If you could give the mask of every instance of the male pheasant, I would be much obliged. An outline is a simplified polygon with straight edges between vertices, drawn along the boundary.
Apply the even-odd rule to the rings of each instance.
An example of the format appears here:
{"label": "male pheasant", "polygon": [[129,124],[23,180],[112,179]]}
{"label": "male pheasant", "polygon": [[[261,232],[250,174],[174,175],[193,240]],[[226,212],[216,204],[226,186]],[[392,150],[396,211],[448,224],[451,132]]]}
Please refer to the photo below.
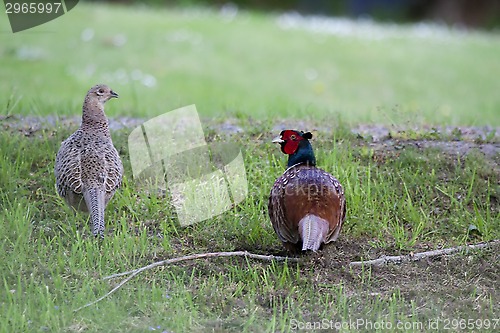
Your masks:
{"label": "male pheasant", "polygon": [[104,103],[113,98],[117,98],[118,94],[105,85],[96,85],[89,90],[85,98],[82,110],[82,122],[80,128],[62,143],[56,157],[55,168],[56,186],[58,194],[65,199],[67,203],[75,209],[90,213],[93,235],[103,237],[105,225],[104,220],[104,211],[109,201],[121,184],[123,172],[122,162],[117,151],[113,145],[108,125],[108,120],[104,112]]}
{"label": "male pheasant", "polygon": [[327,172],[316,167],[316,161],[312,147],[309,141],[312,137],[312,133],[293,130],[284,130],[272,142],[280,144],[282,152],[289,155],[287,169],[275,182],[270,194],[268,208],[271,222],[275,231],[286,249],[292,252],[296,252],[309,250],[316,251],[324,244],[334,241],[338,238],[346,213],[346,206],[343,188],[337,179]]}

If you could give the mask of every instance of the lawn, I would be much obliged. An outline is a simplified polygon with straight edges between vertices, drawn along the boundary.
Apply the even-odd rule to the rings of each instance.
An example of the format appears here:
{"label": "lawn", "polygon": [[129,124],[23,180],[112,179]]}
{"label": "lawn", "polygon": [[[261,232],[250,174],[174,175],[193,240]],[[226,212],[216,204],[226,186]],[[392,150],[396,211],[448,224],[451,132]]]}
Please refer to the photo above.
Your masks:
{"label": "lawn", "polygon": [[[491,241],[500,238],[499,72],[500,36],[492,34],[460,31],[431,26],[392,26],[363,22],[343,22],[353,29],[335,30],[326,23],[298,17],[203,9],[156,9],[81,4],[62,18],[24,33],[12,35],[5,20],[0,21],[0,107],[0,332],[264,332],[325,331],[432,331],[497,331],[499,327],[499,245],[483,250],[384,267],[350,267],[349,262]],[[237,143],[243,150],[249,192],[246,199],[218,217],[181,228],[168,194],[143,190],[132,177],[127,140],[132,128],[119,124],[139,122],[194,102],[202,118],[207,143]],[[345,188],[348,209],[346,222],[338,241],[318,252],[302,255],[298,262],[263,261],[238,257],[194,260],[146,271],[97,304],[73,311],[109,292],[121,279],[102,280],[105,276],[134,269],[164,259],[205,252],[245,250],[257,254],[287,256],[267,217],[267,200],[272,184],[286,167],[286,157],[269,141],[285,127],[311,130],[318,165],[336,176]],[[78,127],[82,100],[90,85],[104,81],[121,95],[105,106],[113,125],[113,139],[125,165],[125,182],[106,210],[107,232],[103,242],[92,239],[86,215],[73,213],[56,194],[53,173],[55,155],[62,141]]]}
{"label": "lawn", "polygon": [[190,104],[196,104],[201,114],[207,117],[249,116],[270,121],[281,118],[307,118],[321,120],[328,116],[348,123],[365,122],[418,125],[425,123],[456,125],[499,125],[500,83],[497,78],[500,72],[500,38],[498,34],[452,30],[431,25],[397,26],[303,18],[290,15],[269,15],[204,9],[152,9],[79,4],[73,11],[49,23],[21,33],[11,34],[6,17],[0,21],[0,55],[2,62],[0,69],[0,105],[5,105],[10,96],[19,103],[9,112],[25,114],[50,114],[73,115],[80,105],[83,92],[97,82],[105,82],[122,95],[121,104],[109,105],[109,114],[150,117]]}

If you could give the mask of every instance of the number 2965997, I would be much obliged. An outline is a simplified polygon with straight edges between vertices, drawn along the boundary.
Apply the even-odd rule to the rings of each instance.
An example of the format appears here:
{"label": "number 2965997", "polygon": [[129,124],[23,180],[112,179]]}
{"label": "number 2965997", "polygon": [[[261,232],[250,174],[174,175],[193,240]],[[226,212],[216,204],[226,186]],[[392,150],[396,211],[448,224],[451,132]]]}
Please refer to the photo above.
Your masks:
{"label": "number 2965997", "polygon": [[45,14],[58,13],[63,10],[61,2],[48,3],[40,2],[27,2],[23,3],[15,2],[17,3],[5,2],[6,14]]}

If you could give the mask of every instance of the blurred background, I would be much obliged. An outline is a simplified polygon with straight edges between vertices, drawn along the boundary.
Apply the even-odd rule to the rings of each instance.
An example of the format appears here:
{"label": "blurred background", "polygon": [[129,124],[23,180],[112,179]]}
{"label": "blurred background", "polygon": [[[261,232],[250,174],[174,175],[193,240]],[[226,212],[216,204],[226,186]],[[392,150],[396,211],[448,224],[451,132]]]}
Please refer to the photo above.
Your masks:
{"label": "blurred background", "polygon": [[334,1],[326,0],[239,0],[229,1],[217,0],[213,1],[203,0],[148,0],[144,1],[126,0],[111,0],[110,2],[129,4],[144,4],[160,6],[164,5],[189,6],[212,6],[235,5],[243,9],[266,11],[296,11],[302,14],[311,14],[333,16],[343,16],[355,18],[368,17],[381,21],[402,22],[435,21],[446,24],[467,27],[490,29],[498,28],[500,24],[500,1],[496,0],[338,0]]}
{"label": "blurred background", "polygon": [[121,94],[120,100],[107,106],[107,113],[112,117],[150,118],[186,105],[195,104],[203,117],[225,121],[229,119],[256,119],[273,123],[285,119],[306,119],[329,123],[342,122],[349,124],[374,123],[378,124],[500,126],[500,29],[499,1],[489,0],[364,0],[327,1],[323,0],[237,0],[232,2],[195,0],[165,1],[156,0],[142,1],[123,0],[119,1],[81,1],[75,8],[59,18],[34,28],[13,34],[4,11],[0,16],[0,115],[79,116],[84,93],[95,83],[106,83]]}

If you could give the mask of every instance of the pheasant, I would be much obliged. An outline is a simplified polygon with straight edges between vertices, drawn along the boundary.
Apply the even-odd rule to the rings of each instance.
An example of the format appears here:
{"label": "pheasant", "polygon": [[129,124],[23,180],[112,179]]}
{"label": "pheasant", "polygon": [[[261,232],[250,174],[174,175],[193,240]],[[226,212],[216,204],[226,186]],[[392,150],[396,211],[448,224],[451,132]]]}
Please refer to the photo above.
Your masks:
{"label": "pheasant", "polygon": [[117,189],[121,184],[123,173],[123,166],[119,155],[112,142],[108,124],[108,120],[104,112],[104,104],[112,98],[117,98],[118,94],[105,85],[96,85],[89,90],[84,101],[82,111],[82,120],[80,128],[63,142],[57,154],[55,164],[55,175],[57,192],[74,209],[90,213],[93,235],[103,237],[105,228],[104,217],[105,208]]}
{"label": "pheasant", "polygon": [[280,144],[282,152],[289,155],[287,169],[276,181],[271,190],[268,206],[269,215],[274,229],[286,249],[292,252],[311,250],[315,252],[324,244],[334,241],[338,238],[346,213],[346,206],[343,188],[337,179],[327,172],[316,167],[316,159],[311,145],[309,141],[312,137],[312,133],[293,130],[284,130],[271,142]]}

